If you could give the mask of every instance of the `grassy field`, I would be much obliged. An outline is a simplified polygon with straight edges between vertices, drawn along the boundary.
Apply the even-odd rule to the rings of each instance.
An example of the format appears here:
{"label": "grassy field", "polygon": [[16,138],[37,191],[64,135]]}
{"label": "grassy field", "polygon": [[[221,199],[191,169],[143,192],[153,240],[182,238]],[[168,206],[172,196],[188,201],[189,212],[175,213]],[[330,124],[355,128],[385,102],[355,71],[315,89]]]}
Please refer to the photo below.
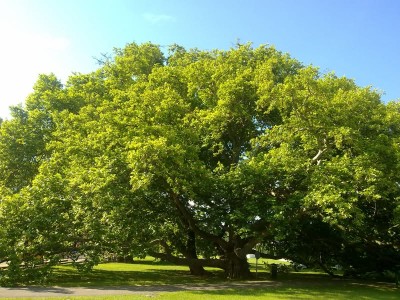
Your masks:
{"label": "grassy field", "polygon": [[[55,271],[55,278],[47,285],[65,287],[96,287],[100,288],[110,286],[156,286],[165,287],[142,295],[116,296],[97,296],[95,300],[109,300],[113,299],[134,300],[148,299],[171,300],[186,299],[191,300],[210,299],[225,300],[248,299],[350,299],[400,299],[400,289],[396,289],[394,283],[382,283],[363,281],[332,279],[321,273],[309,271],[298,273],[279,274],[278,280],[272,281],[262,262],[257,273],[257,278],[250,282],[225,280],[220,270],[209,269],[211,276],[201,277],[191,276],[186,268],[158,262],[151,259],[147,259],[131,264],[111,263],[98,265],[93,272],[86,274],[81,274],[68,266],[57,267]],[[32,298],[14,298],[17,299],[55,300],[68,299],[93,299],[94,297],[68,297],[42,298],[38,297]],[[184,287],[194,287],[202,287],[199,291]],[[254,271],[255,263],[251,260],[251,265]],[[174,287],[170,289],[166,287]]]}
{"label": "grassy field", "polygon": [[221,282],[225,280],[222,271],[215,269],[208,269],[210,272],[210,276],[200,277],[189,275],[188,267],[172,265],[167,263],[157,261],[151,258],[137,261],[132,264],[114,263],[101,264],[95,267],[92,272],[85,274],[76,272],[75,269],[69,266],[61,266],[56,268],[54,274],[54,279],[47,284],[52,286],[73,287],[110,286],[126,286],[149,285],[162,285],[185,284],[210,283]]}

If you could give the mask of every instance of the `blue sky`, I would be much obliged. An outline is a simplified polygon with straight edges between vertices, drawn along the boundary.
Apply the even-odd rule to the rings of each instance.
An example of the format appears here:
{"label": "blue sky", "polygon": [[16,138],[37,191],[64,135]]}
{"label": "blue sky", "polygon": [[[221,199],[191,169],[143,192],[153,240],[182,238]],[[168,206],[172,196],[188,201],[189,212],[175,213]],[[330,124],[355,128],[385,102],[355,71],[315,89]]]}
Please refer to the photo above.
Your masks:
{"label": "blue sky", "polygon": [[381,99],[385,101],[400,99],[400,0],[204,0],[14,0],[0,0],[0,117],[7,118],[9,114],[8,106],[24,102],[39,74],[53,72],[64,82],[72,72],[90,72],[98,67],[93,57],[100,57],[101,52],[111,54],[114,47],[121,47],[130,42],[142,43],[149,41],[164,46],[176,43],[188,48],[213,49],[228,49],[234,46],[237,40],[244,42],[252,42],[255,48],[261,44],[270,44],[304,63],[318,66],[323,73],[333,71],[339,76],[346,76],[353,79],[361,86],[371,86],[385,93]]}

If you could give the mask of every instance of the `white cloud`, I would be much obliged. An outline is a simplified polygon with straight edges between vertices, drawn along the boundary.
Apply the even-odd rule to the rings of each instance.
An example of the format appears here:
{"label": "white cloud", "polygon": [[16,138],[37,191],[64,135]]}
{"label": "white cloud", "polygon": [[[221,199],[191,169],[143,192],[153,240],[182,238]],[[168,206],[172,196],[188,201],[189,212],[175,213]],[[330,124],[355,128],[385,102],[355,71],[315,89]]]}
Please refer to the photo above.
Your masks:
{"label": "white cloud", "polygon": [[143,16],[145,20],[154,24],[156,23],[165,22],[174,22],[177,20],[172,16],[163,14],[159,14],[145,13]]}

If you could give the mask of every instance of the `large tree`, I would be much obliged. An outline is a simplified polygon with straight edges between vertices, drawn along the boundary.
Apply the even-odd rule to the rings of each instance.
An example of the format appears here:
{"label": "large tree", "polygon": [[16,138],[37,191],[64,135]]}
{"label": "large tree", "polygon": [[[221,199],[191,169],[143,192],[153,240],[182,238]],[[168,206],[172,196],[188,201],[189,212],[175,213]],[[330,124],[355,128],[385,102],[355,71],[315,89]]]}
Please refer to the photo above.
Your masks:
{"label": "large tree", "polygon": [[[329,272],[329,266],[337,263],[359,269],[372,259],[375,266],[369,264],[367,270],[387,268],[399,262],[399,148],[400,119],[398,103],[383,104],[378,93],[371,89],[358,87],[353,81],[330,74],[320,74],[316,68],[304,66],[289,56],[267,46],[240,45],[227,51],[188,50],[176,45],[171,46],[166,59],[158,46],[149,43],[140,45],[134,43],[116,51],[115,57],[103,60],[100,69],[90,74],[71,76],[65,87],[50,85],[42,91],[45,101],[28,101],[19,118],[2,123],[3,132],[27,115],[43,114],[47,116],[32,124],[40,138],[35,138],[46,155],[38,162],[30,160],[30,175],[12,183],[3,171],[1,182],[3,187],[16,187],[4,195],[3,208],[26,216],[26,222],[17,226],[22,230],[13,233],[30,246],[23,251],[35,251],[56,261],[61,253],[79,251],[87,257],[90,266],[97,262],[99,255],[106,253],[135,256],[149,254],[175,263],[188,265],[193,274],[203,274],[205,265],[222,268],[230,278],[250,277],[246,254],[263,245],[264,255],[283,256],[307,263],[318,263]],[[8,224],[0,233],[3,239],[10,239],[11,226],[3,212],[0,220]],[[0,153],[6,153],[15,142],[10,134],[6,134]],[[11,157],[16,165],[4,164],[19,171],[17,162],[25,163],[24,154]],[[4,251],[10,258],[17,240],[12,240]],[[17,133],[31,128],[22,124]],[[29,227],[30,236],[26,237],[24,226]]]}

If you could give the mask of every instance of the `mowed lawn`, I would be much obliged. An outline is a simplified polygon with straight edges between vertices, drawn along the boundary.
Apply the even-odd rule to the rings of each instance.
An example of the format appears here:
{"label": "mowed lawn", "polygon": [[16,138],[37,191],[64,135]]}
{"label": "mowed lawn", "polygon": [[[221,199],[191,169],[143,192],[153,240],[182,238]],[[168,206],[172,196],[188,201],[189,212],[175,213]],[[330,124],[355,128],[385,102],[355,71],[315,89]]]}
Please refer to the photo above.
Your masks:
{"label": "mowed lawn", "polygon": [[[56,267],[54,279],[48,283],[48,286],[70,287],[96,287],[101,288],[115,286],[158,286],[159,288],[139,295],[119,296],[87,296],[75,297],[69,296],[62,297],[7,298],[1,299],[52,299],[56,300],[67,299],[95,299],[99,300],[120,299],[131,299],[135,300],[144,299],[158,299],[162,300],[183,299],[195,300],[206,299],[228,300],[245,299],[361,299],[400,299],[400,290],[392,283],[337,279],[332,279],[321,273],[308,271],[279,274],[278,280],[270,280],[270,276],[261,263],[258,268],[257,277],[250,281],[234,281],[224,279],[222,271],[214,269],[209,269],[210,275],[203,277],[191,276],[187,268],[158,262],[151,258],[134,262],[133,264],[115,263],[100,264],[89,274],[80,274],[69,266]],[[255,275],[255,263],[251,261],[252,268]]]}

